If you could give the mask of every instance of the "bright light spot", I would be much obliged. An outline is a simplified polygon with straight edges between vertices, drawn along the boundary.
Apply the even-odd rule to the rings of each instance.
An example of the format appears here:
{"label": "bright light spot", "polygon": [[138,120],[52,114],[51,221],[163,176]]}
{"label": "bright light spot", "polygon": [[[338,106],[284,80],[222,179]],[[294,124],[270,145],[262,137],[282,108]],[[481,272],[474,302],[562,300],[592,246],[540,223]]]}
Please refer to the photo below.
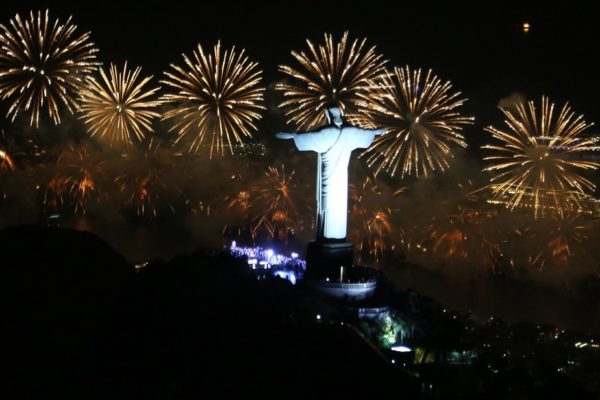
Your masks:
{"label": "bright light spot", "polygon": [[292,258],[298,258],[299,254],[295,252],[292,252],[291,255]]}
{"label": "bright light spot", "polygon": [[317,314],[316,317],[317,320],[321,320],[321,315],[319,314]]}
{"label": "bright light spot", "polygon": [[391,347],[391,351],[403,353],[409,352],[413,351],[410,348],[402,345],[395,345]]}
{"label": "bright light spot", "polygon": [[531,27],[530,23],[526,22],[525,22],[522,24],[522,28],[524,33],[528,33],[529,32]]}
{"label": "bright light spot", "polygon": [[266,254],[268,258],[271,258],[272,257],[274,253],[272,249],[268,249],[267,251],[266,249]]}
{"label": "bright light spot", "polygon": [[137,270],[139,270],[146,267],[149,263],[146,261],[144,262],[142,262],[134,264],[134,268]]}
{"label": "bright light spot", "polygon": [[231,249],[235,249],[236,247],[236,241],[232,241],[231,245]]}
{"label": "bright light spot", "polygon": [[296,275],[292,272],[282,271],[278,271],[274,273],[274,275],[287,280],[293,285],[295,285],[297,281]]}

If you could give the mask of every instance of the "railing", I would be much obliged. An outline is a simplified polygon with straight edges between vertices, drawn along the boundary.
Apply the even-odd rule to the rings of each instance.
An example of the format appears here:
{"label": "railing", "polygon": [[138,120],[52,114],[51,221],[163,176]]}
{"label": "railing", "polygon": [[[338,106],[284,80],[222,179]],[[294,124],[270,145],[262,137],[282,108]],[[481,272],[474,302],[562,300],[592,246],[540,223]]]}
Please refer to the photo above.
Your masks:
{"label": "railing", "polygon": [[317,281],[318,285],[322,287],[338,288],[351,289],[362,289],[360,288],[366,289],[370,288],[375,287],[377,283],[376,281],[372,281],[361,283],[347,283],[331,281]]}

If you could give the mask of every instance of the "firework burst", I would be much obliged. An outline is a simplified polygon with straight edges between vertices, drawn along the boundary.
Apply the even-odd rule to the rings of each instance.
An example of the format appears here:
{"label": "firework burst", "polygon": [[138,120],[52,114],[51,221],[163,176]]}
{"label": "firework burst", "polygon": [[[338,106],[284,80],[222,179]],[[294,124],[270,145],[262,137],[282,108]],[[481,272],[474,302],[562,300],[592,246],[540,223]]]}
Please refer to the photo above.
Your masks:
{"label": "firework burst", "polygon": [[0,131],[0,173],[11,173],[15,171],[15,165],[9,149],[6,143],[6,136],[4,131]]}
{"label": "firework burst", "polygon": [[249,205],[254,209],[251,224],[251,229],[254,236],[259,230],[264,229],[270,238],[286,239],[290,233],[302,230],[304,227],[304,215],[301,214],[298,204],[301,194],[294,180],[294,171],[287,173],[283,164],[281,168],[272,167],[268,167],[263,178],[251,191],[251,196],[255,199]]}
{"label": "firework burst", "polygon": [[170,150],[161,148],[157,143],[150,141],[144,151],[133,148],[123,155],[121,168],[125,173],[117,176],[114,181],[123,196],[126,208],[134,212],[137,217],[141,219],[151,220],[156,219],[161,211],[168,210],[171,214],[175,214],[175,201],[181,197],[182,193],[181,189],[174,183],[169,175],[176,167],[174,155]]}
{"label": "firework burst", "polygon": [[185,65],[183,67],[171,64],[171,70],[165,72],[166,77],[162,82],[174,91],[163,96],[164,102],[174,106],[163,115],[163,119],[174,121],[171,131],[176,131],[178,135],[177,141],[192,135],[189,151],[198,151],[207,138],[210,142],[210,157],[215,153],[223,155],[226,146],[233,152],[233,144],[243,144],[244,138],[252,138],[252,132],[257,130],[256,121],[261,118],[260,111],[264,110],[263,101],[264,88],[260,87],[262,71],[258,70],[258,63],[250,61],[243,51],[237,54],[234,47],[222,52],[220,41],[215,46],[212,54],[206,53],[200,44],[193,53],[193,58],[183,55]]}
{"label": "firework burst", "polygon": [[555,114],[555,105],[546,97],[542,97],[540,109],[536,108],[534,102],[518,103],[514,112],[500,107],[509,130],[501,130],[491,127],[486,128],[499,143],[482,147],[494,151],[493,155],[483,158],[491,163],[483,170],[492,172],[491,185],[494,198],[506,202],[508,208],[512,209],[521,205],[528,205],[533,208],[536,217],[547,209],[563,210],[573,208],[573,204],[578,204],[577,195],[593,191],[596,186],[580,172],[598,169],[599,163],[581,159],[581,154],[592,145],[592,141],[580,138],[581,133],[591,126],[583,120],[583,116],[576,116],[568,104],[564,105],[559,112]]}
{"label": "firework burst", "polygon": [[118,71],[117,66],[113,64],[110,65],[109,75],[100,67],[100,75],[103,80],[99,81],[92,77],[88,78],[86,87],[81,91],[80,100],[81,119],[86,123],[89,133],[93,136],[97,136],[101,139],[106,139],[112,145],[119,143],[131,144],[133,140],[142,141],[148,133],[153,132],[152,121],[161,115],[155,109],[160,105],[159,101],[150,99],[159,89],[158,87],[150,88],[143,87],[152,79],[152,75],[138,79],[142,67],[138,67],[133,70],[128,70],[126,61],[122,71]]}
{"label": "firework burst", "polygon": [[284,110],[289,123],[296,125],[300,129],[309,129],[326,124],[325,109],[331,106],[338,106],[348,121],[359,116],[364,105],[364,97],[368,97],[373,87],[379,84],[379,80],[385,73],[385,65],[387,61],[375,52],[375,46],[366,48],[366,39],[355,40],[349,45],[348,32],[345,32],[340,42],[335,43],[331,34],[324,34],[325,43],[316,46],[307,39],[310,54],[293,52],[293,56],[299,64],[301,68],[282,66],[278,69],[291,79],[293,83],[282,83],[277,85],[277,89],[283,92],[285,99],[280,105]]}
{"label": "firework burst", "polygon": [[77,108],[76,97],[83,84],[84,78],[93,72],[99,64],[95,61],[97,50],[91,41],[89,32],[79,36],[75,35],[76,25],[72,24],[70,17],[63,25],[57,20],[50,19],[48,11],[35,13],[31,11],[28,19],[22,19],[18,13],[7,26],[0,23],[0,98],[12,102],[6,115],[13,121],[20,112],[29,112],[31,125],[39,126],[40,113],[46,107],[49,116],[57,125],[61,119],[59,107],[64,105],[71,114]]}
{"label": "firework burst", "polygon": [[252,226],[250,212],[254,208],[254,204],[252,201],[252,193],[248,190],[240,190],[231,196],[226,196],[225,201],[225,211],[229,217],[228,222],[224,226],[222,230],[223,234],[233,234],[240,238],[246,230],[252,237],[257,232],[252,229]]}
{"label": "firework burst", "polygon": [[[402,228],[394,227],[391,220],[394,211],[388,206],[381,206],[387,201],[385,190],[371,177],[366,177],[360,185],[350,184],[349,193],[351,202],[350,213],[350,235],[356,245],[358,264],[364,264],[367,259],[376,263],[381,261],[385,252],[391,247],[389,238],[398,236],[400,240],[404,240],[404,232]],[[403,192],[405,188],[401,188],[392,195],[395,196]]]}
{"label": "firework burst", "polygon": [[549,217],[534,224],[534,228],[531,234],[533,242],[537,244],[538,251],[530,256],[528,261],[531,265],[536,267],[540,270],[549,265],[553,265],[558,266],[567,264],[574,256],[581,256],[584,251],[584,244],[589,238],[589,233],[593,220],[587,215],[575,212],[560,212],[552,213]]}
{"label": "firework burst", "polygon": [[234,209],[242,213],[247,213],[253,205],[251,199],[252,197],[249,191],[241,190],[234,196],[230,199],[228,199],[227,205],[227,209]]}
{"label": "firework burst", "polygon": [[135,209],[138,217],[147,217],[152,220],[158,216],[157,204],[160,198],[160,193],[166,190],[166,186],[157,174],[153,172],[149,172],[142,175],[130,176],[121,176],[116,178],[115,181],[122,193],[126,193],[127,199],[127,204]]}
{"label": "firework burst", "polygon": [[492,233],[488,231],[492,225],[490,223],[493,217],[491,213],[459,205],[457,211],[434,222],[430,227],[428,237],[422,245],[428,242],[433,254],[452,264],[459,264],[469,260],[488,267],[493,267],[499,253],[499,246]]}
{"label": "firework burst", "polygon": [[0,130],[0,171],[9,172],[24,171],[35,167],[39,164],[43,164],[48,157],[47,151],[35,140],[22,135],[7,134],[4,130]]}
{"label": "firework burst", "polygon": [[14,163],[12,160],[11,156],[3,150],[0,149],[0,172],[6,173],[7,172],[14,172]]}
{"label": "firework burst", "polygon": [[71,204],[75,213],[86,213],[88,205],[93,198],[99,199],[101,187],[101,183],[106,177],[106,162],[93,154],[86,146],[81,147],[70,147],[62,151],[59,156],[53,169],[55,170],[46,186],[44,194],[44,206],[54,210]]}
{"label": "firework burst", "polygon": [[373,124],[386,129],[386,133],[375,138],[373,145],[363,153],[369,166],[373,167],[376,175],[383,170],[394,176],[399,170],[402,177],[406,175],[427,176],[431,172],[437,170],[443,171],[448,168],[453,147],[467,147],[461,132],[464,126],[473,123],[473,118],[463,116],[456,110],[467,100],[460,97],[460,92],[451,93],[452,84],[448,81],[444,82],[430,71],[423,75],[421,70],[412,70],[407,66],[403,68],[397,68],[384,79],[384,84],[370,93],[365,99],[369,106],[369,118]]}

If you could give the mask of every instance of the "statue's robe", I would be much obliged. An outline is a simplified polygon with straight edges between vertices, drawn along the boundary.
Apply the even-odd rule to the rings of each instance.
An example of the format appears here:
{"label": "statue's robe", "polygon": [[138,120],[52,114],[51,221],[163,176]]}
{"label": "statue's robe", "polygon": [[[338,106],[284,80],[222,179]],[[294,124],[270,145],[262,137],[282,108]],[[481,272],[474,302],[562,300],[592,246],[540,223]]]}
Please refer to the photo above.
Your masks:
{"label": "statue's robe", "polygon": [[319,155],[317,177],[317,239],[345,239],[347,230],[348,198],[348,168],[351,152],[358,148],[368,148],[379,130],[366,130],[349,126],[343,126],[339,128],[335,126],[328,126],[318,131],[295,134],[293,138],[298,151],[316,151]]}

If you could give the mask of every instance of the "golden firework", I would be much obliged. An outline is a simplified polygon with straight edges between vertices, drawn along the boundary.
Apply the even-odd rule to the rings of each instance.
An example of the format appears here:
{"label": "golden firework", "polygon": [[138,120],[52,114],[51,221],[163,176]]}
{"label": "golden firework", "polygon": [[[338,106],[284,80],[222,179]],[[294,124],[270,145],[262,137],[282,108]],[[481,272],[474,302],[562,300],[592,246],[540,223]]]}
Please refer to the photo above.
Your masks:
{"label": "golden firework", "polygon": [[547,218],[538,221],[531,233],[531,239],[534,244],[534,253],[529,255],[528,261],[530,265],[536,267],[540,270],[549,265],[559,266],[567,264],[574,256],[581,256],[585,253],[584,248],[584,243],[589,239],[589,235],[593,221],[592,217],[576,212],[560,212],[552,212]]}
{"label": "golden firework", "polygon": [[154,171],[150,171],[146,174],[131,176],[120,176],[115,179],[115,183],[119,186],[119,190],[127,195],[126,204],[134,208],[138,217],[146,217],[150,219],[156,218],[158,214],[157,204],[160,197],[160,193],[166,189],[166,185]]}
{"label": "golden firework", "polygon": [[133,211],[138,218],[151,220],[156,219],[161,211],[167,210],[171,213],[175,214],[175,200],[182,196],[182,191],[173,181],[171,173],[176,167],[175,155],[169,149],[161,148],[155,141],[149,141],[143,150],[132,147],[123,156],[121,161],[125,164],[120,166],[122,173],[113,180],[124,197],[124,205],[129,211]]}
{"label": "golden firework", "polygon": [[13,158],[11,154],[9,142],[7,139],[7,136],[3,130],[0,130],[0,173],[11,173],[15,171],[15,166]]}
{"label": "golden firework", "polygon": [[241,190],[232,198],[227,202],[227,209],[235,209],[241,212],[246,212],[250,209],[252,205],[250,192],[245,190]]}
{"label": "golden firework", "polygon": [[118,71],[117,66],[111,63],[108,77],[104,69],[100,68],[101,82],[90,76],[85,88],[81,91],[80,98],[81,118],[86,124],[90,134],[106,140],[112,145],[119,143],[131,144],[133,140],[142,141],[149,132],[153,132],[152,121],[161,115],[155,110],[161,103],[150,98],[160,89],[158,87],[150,88],[143,87],[152,79],[152,75],[138,79],[142,67],[138,67],[133,70],[128,70],[126,61],[122,71]]}
{"label": "golden firework", "polygon": [[5,171],[28,170],[43,162],[47,156],[47,152],[41,144],[31,138],[27,138],[22,135],[7,134],[4,130],[0,130],[0,156],[0,171]]}
{"label": "golden firework", "polygon": [[5,151],[1,149],[0,150],[0,172],[14,172],[14,163],[10,155]]}
{"label": "golden firework", "polygon": [[76,97],[83,84],[84,78],[93,72],[99,64],[95,61],[97,51],[90,39],[90,32],[75,37],[76,25],[71,23],[71,16],[64,24],[50,18],[48,10],[43,15],[41,11],[35,13],[31,11],[28,19],[22,19],[18,13],[7,26],[0,23],[0,99],[13,101],[6,115],[13,121],[20,112],[28,112],[30,116],[30,124],[38,127],[41,110],[46,108],[49,116],[57,125],[61,118],[59,107],[64,105],[71,114],[77,108]]}
{"label": "golden firework", "polygon": [[554,220],[552,229],[548,230],[549,239],[547,245],[549,251],[557,262],[562,263],[566,261],[577,253],[577,249],[589,238],[588,233],[590,226],[590,219],[579,213],[559,213]]}
{"label": "golden firework", "polygon": [[369,118],[372,124],[386,129],[386,133],[375,138],[372,146],[363,153],[369,166],[373,167],[376,175],[383,170],[394,176],[399,169],[402,177],[407,175],[426,176],[431,172],[437,170],[443,171],[449,167],[449,160],[452,156],[453,147],[466,147],[467,145],[461,132],[464,126],[473,123],[474,118],[462,116],[457,110],[467,100],[460,97],[460,92],[450,93],[452,86],[450,81],[444,82],[429,70],[425,75],[420,69],[412,70],[407,66],[403,68],[394,67],[394,72],[386,77],[382,86],[369,93],[365,100],[369,105]]}
{"label": "golden firework", "polygon": [[582,175],[583,171],[596,170],[600,164],[582,158],[582,153],[592,145],[592,140],[581,138],[581,134],[592,125],[585,122],[582,115],[576,116],[567,103],[556,114],[554,105],[543,95],[540,109],[536,108],[533,101],[518,103],[515,111],[500,108],[506,118],[507,130],[500,130],[490,126],[486,130],[500,143],[483,146],[484,149],[491,150],[495,153],[483,159],[492,162],[484,170],[492,173],[491,186],[494,198],[506,202],[508,208],[513,209],[520,205],[528,204],[533,208],[536,217],[546,209],[551,208],[556,210],[571,209],[573,204],[578,204],[578,195],[593,191],[595,187],[594,183]]}
{"label": "golden firework", "polygon": [[207,137],[210,141],[210,157],[215,153],[223,155],[225,146],[233,153],[233,143],[243,144],[244,138],[252,138],[252,132],[257,130],[256,121],[261,118],[260,111],[266,108],[262,105],[265,88],[259,86],[262,76],[257,63],[250,61],[243,50],[237,54],[234,47],[222,52],[220,41],[214,47],[213,54],[205,53],[200,43],[191,58],[183,53],[184,67],[171,64],[171,71],[165,71],[166,79],[160,81],[174,91],[163,96],[164,101],[174,107],[163,114],[163,120],[173,119],[173,125],[170,131],[176,131],[178,135],[177,142],[188,136],[193,136],[188,151],[198,151]]}
{"label": "golden firework", "polygon": [[356,246],[356,252],[359,265],[368,262],[373,262],[377,263],[381,261],[385,252],[395,247],[389,240],[393,237],[398,236],[400,240],[404,240],[404,230],[400,227],[394,225],[391,220],[393,215],[392,209],[384,204],[389,203],[390,197],[404,192],[405,188],[398,189],[395,193],[391,194],[382,188],[373,177],[366,176],[360,185],[350,184],[349,189],[349,194],[351,205],[349,212],[349,235]]}
{"label": "golden firework", "polygon": [[443,261],[453,264],[460,264],[469,260],[474,262],[478,265],[494,268],[500,251],[499,245],[492,228],[493,220],[493,215],[485,211],[459,205],[457,211],[437,220],[430,226],[427,238],[423,244],[429,243],[433,254],[440,257]]}
{"label": "golden firework", "polygon": [[359,116],[365,103],[363,98],[369,96],[373,87],[379,85],[379,80],[385,73],[386,60],[375,51],[375,46],[366,48],[366,39],[356,39],[349,45],[348,32],[345,32],[340,42],[335,43],[331,34],[324,34],[325,43],[316,46],[307,39],[310,54],[292,51],[292,55],[300,65],[301,68],[280,65],[280,71],[287,75],[292,81],[278,84],[276,88],[282,91],[285,99],[281,104],[289,123],[296,125],[300,129],[309,129],[326,124],[325,109],[332,106],[338,106],[345,117],[350,120]]}
{"label": "golden firework", "polygon": [[106,177],[106,162],[92,153],[87,147],[69,147],[61,152],[54,167],[55,171],[46,186],[44,197],[44,205],[54,210],[66,205],[72,205],[75,213],[86,213],[89,202],[94,198],[98,199],[100,194],[101,187],[101,183]]}
{"label": "golden firework", "polygon": [[255,208],[254,216],[251,222],[251,231],[254,236],[260,229],[264,229],[270,238],[286,239],[288,234],[303,229],[304,225],[304,215],[302,215],[298,206],[298,201],[303,205],[302,195],[294,181],[294,171],[287,173],[283,164],[281,168],[272,167],[268,167],[262,180],[255,186],[251,189],[251,196],[255,199],[251,203],[251,207]]}

